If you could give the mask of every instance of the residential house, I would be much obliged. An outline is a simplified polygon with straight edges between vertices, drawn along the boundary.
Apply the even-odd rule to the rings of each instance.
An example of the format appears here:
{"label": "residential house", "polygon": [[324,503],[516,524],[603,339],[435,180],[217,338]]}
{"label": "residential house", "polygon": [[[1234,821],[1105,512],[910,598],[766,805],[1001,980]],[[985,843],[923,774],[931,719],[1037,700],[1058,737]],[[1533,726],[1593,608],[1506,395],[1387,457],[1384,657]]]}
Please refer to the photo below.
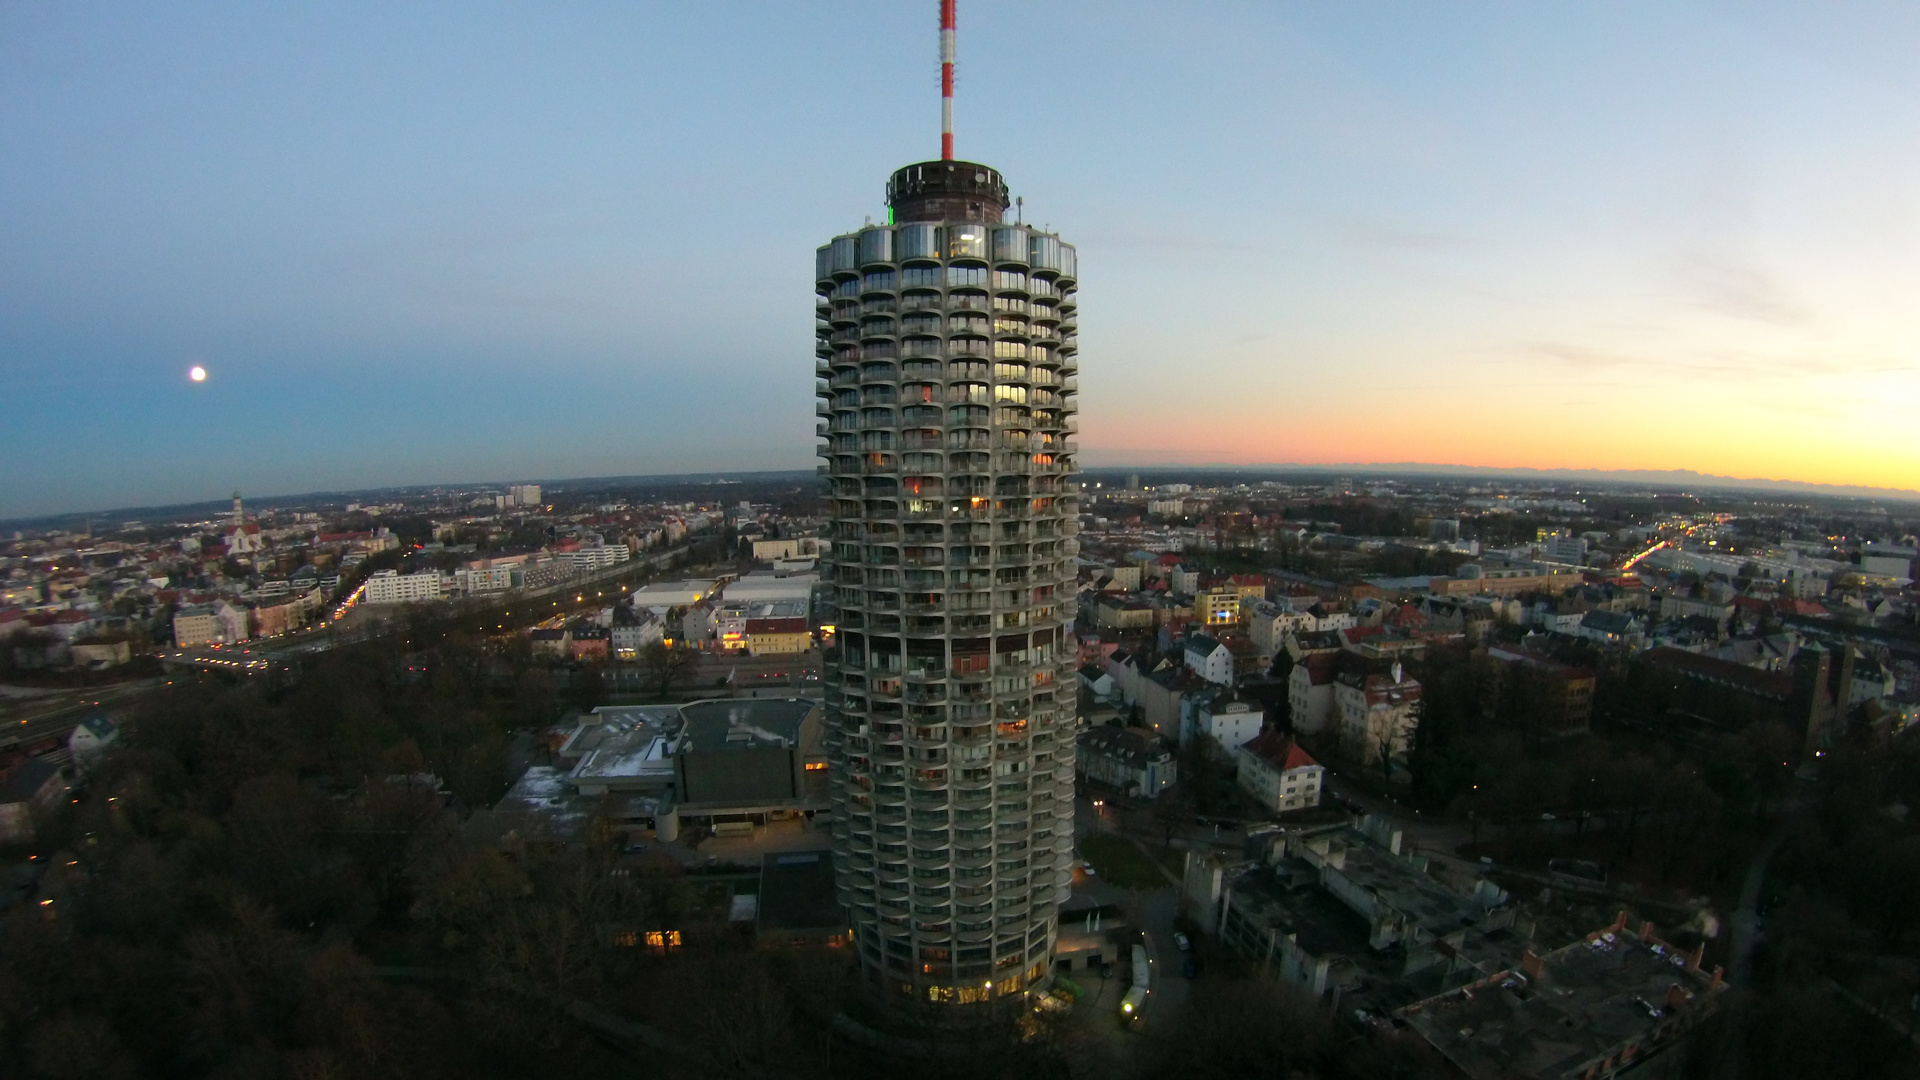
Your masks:
{"label": "residential house", "polygon": [[1155,624],[1155,612],[1151,605],[1135,597],[1103,593],[1094,601],[1094,619],[1096,628],[1103,631],[1150,630]]}
{"label": "residential house", "polygon": [[1139,704],[1147,724],[1162,738],[1177,739],[1187,707],[1186,699],[1198,691],[1218,686],[1183,666],[1165,664],[1141,680]]}
{"label": "residential house", "polygon": [[1130,650],[1117,649],[1106,658],[1105,669],[1108,675],[1112,677],[1121,703],[1127,705],[1139,703],[1141,696],[1141,684],[1145,677],[1137,658]]}
{"label": "residential house", "polygon": [[120,730],[103,711],[94,710],[83,718],[68,737],[67,744],[71,758],[83,771],[110,748],[119,742]]}
{"label": "residential house", "polygon": [[1340,652],[1333,651],[1309,654],[1295,664],[1289,676],[1288,689],[1289,712],[1293,730],[1311,735],[1327,728],[1333,715],[1333,683],[1341,665]]}
{"label": "residential house", "polygon": [[1268,667],[1285,647],[1285,640],[1289,633],[1315,629],[1316,619],[1311,615],[1271,601],[1259,600],[1248,605],[1248,635],[1257,651]]}
{"label": "residential house", "polygon": [[642,608],[637,611],[624,605],[616,605],[613,609],[612,625],[609,629],[609,649],[620,659],[631,660],[636,658],[640,649],[664,637],[664,622],[649,609]]}
{"label": "residential house", "polygon": [[1384,758],[1396,761],[1403,760],[1411,746],[1412,733],[1418,722],[1416,707],[1422,692],[1421,683],[1404,673],[1403,665],[1395,662],[1386,674],[1356,670],[1345,671],[1336,676],[1333,692],[1335,714],[1339,726],[1338,733],[1343,751],[1357,761],[1372,765]]}
{"label": "residential house", "polygon": [[0,773],[0,843],[18,843],[30,841],[34,835],[34,815],[51,807],[67,792],[68,786],[58,766],[44,757],[33,757],[13,764]]}
{"label": "residential house", "polygon": [[1120,691],[1118,683],[1106,668],[1096,664],[1089,663],[1081,666],[1078,670],[1079,683],[1099,702],[1118,705],[1120,699]]}
{"label": "residential house", "polygon": [[1625,611],[1596,610],[1585,611],[1573,633],[1582,638],[1610,645],[1635,645],[1644,637],[1640,624],[1633,614]]}
{"label": "residential house", "polygon": [[1177,780],[1177,764],[1173,754],[1157,740],[1135,729],[1103,725],[1081,731],[1076,737],[1075,769],[1080,776],[1132,794],[1148,798],[1156,797]]}
{"label": "residential house", "polygon": [[1207,634],[1192,634],[1187,637],[1183,652],[1185,666],[1210,683],[1231,687],[1234,683],[1235,655],[1227,645]]}
{"label": "residential house", "polygon": [[1232,575],[1229,582],[1241,597],[1243,609],[1256,602],[1264,602],[1267,597],[1267,582],[1264,576],[1255,574]]}
{"label": "residential house", "polygon": [[537,628],[530,632],[531,649],[534,655],[558,656],[563,657],[569,655],[571,639],[569,631],[564,628],[553,629]]}
{"label": "residential house", "polygon": [[1236,755],[1238,785],[1264,807],[1277,813],[1281,813],[1312,808],[1320,803],[1324,767],[1317,762],[1289,736],[1278,732],[1266,732],[1240,747]]}
{"label": "residential house", "polygon": [[570,638],[567,651],[574,660],[605,662],[609,657],[609,630],[596,626],[578,625],[569,629]]}
{"label": "residential house", "polygon": [[1186,730],[1207,736],[1230,754],[1259,735],[1266,722],[1266,712],[1260,701],[1249,697],[1220,694],[1196,706],[1193,724]]}

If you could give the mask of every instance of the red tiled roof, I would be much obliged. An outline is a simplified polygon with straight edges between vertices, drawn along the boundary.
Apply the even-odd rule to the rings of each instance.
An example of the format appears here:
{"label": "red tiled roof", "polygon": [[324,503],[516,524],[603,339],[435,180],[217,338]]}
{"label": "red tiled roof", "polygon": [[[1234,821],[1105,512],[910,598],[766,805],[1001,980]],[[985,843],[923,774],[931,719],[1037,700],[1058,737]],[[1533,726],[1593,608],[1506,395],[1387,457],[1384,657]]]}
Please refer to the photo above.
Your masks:
{"label": "red tiled roof", "polygon": [[1755,694],[1785,700],[1792,696],[1792,675],[1780,672],[1770,672],[1669,646],[1649,650],[1643,657],[1648,663],[1692,677],[1733,687]]}
{"label": "red tiled roof", "polygon": [[1314,766],[1319,764],[1309,755],[1289,736],[1276,731],[1266,731],[1243,745],[1242,749],[1282,772],[1298,768]]}
{"label": "red tiled roof", "polygon": [[1283,770],[1313,766],[1318,764],[1307,752],[1296,743],[1292,743],[1289,749],[1284,763]]}
{"label": "red tiled roof", "polygon": [[1828,609],[1816,601],[1796,599],[1782,600],[1779,607],[1784,613],[1805,616],[1824,616],[1829,614]]}
{"label": "red tiled roof", "polygon": [[1310,685],[1320,686],[1331,683],[1340,669],[1341,657],[1337,652],[1307,654],[1296,666],[1305,668]]}

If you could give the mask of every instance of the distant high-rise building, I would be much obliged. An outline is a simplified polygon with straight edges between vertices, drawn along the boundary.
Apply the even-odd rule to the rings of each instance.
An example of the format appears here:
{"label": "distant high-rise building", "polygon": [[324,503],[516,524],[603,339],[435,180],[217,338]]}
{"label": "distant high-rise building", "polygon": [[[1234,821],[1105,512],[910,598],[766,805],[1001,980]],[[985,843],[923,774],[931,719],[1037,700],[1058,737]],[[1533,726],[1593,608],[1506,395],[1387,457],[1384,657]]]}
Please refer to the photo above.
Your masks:
{"label": "distant high-rise building", "polygon": [[[876,985],[919,1002],[965,1004],[1022,991],[1045,979],[1070,876],[1076,687],[1071,626],[1078,512],[1074,473],[1077,351],[1076,251],[1051,232],[1004,221],[1008,187],[991,167],[952,159],[949,121],[945,157],[900,168],[887,184],[888,221],[837,237],[817,251],[817,390],[834,541],[821,569],[832,585],[837,633],[824,665],[836,877],[865,973]],[[943,5],[943,53],[951,62],[952,0]]]}
{"label": "distant high-rise building", "polygon": [[531,507],[541,505],[541,486],[534,484],[510,485],[504,505],[512,507]]}

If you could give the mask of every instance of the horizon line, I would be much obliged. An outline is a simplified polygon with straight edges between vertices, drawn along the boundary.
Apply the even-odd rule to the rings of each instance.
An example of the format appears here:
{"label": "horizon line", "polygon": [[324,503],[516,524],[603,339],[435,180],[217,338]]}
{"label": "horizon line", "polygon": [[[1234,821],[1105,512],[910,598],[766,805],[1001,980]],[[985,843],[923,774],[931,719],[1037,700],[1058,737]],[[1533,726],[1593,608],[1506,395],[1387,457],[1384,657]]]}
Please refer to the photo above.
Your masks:
{"label": "horizon line", "polygon": [[[1692,469],[1619,469],[1575,467],[1494,466],[1428,462],[1369,462],[1313,463],[1286,462],[1185,464],[1165,463],[1105,463],[1080,470],[1081,474],[1096,472],[1140,471],[1337,473],[1342,472],[1524,479],[1547,478],[1615,484],[1645,483],[1665,487],[1684,487],[1689,483],[1722,489],[1920,501],[1920,490],[1703,473]],[[643,473],[514,480],[479,479],[419,482],[356,488],[324,488],[252,497],[257,501],[271,503],[314,498],[318,496],[372,494],[437,488],[506,486],[517,482],[560,486],[599,483],[717,479],[815,475],[811,468],[773,468],[684,473]],[[227,496],[202,500],[134,505],[86,510],[67,510],[0,520],[0,526],[11,528],[78,517],[131,515],[137,512],[174,511],[227,502]]]}

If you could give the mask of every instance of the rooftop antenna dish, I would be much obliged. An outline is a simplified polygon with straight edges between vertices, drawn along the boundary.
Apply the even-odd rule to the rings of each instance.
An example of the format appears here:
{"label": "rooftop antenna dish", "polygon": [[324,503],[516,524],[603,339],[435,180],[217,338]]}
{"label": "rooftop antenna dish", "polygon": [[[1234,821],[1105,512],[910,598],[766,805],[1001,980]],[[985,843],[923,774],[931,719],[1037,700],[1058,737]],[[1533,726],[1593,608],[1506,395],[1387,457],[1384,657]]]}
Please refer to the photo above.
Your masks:
{"label": "rooftop antenna dish", "polygon": [[955,54],[956,0],[941,0],[940,52],[942,81],[942,160],[954,160],[953,113],[953,79]]}

